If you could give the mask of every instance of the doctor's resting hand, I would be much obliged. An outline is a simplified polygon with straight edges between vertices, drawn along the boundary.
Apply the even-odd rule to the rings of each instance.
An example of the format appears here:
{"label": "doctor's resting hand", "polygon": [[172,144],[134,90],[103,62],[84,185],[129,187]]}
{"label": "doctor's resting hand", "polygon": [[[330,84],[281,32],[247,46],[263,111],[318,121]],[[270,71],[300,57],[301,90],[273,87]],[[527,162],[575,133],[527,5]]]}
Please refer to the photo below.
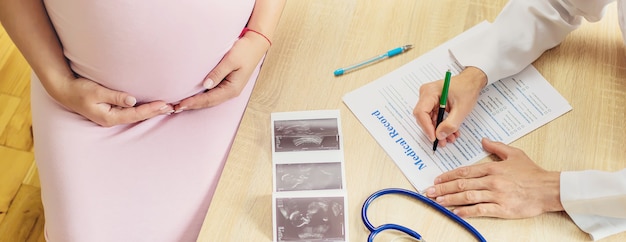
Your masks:
{"label": "doctor's resting hand", "polygon": [[444,207],[456,207],[451,211],[462,217],[489,217],[512,218],[523,218],[535,216],[547,212],[564,211],[560,198],[560,172],[546,171],[533,162],[522,150],[506,145],[500,142],[495,142],[483,137],[482,144],[485,151],[492,153],[502,160],[501,161],[484,163],[462,167],[442,174],[435,179],[435,185],[426,190],[426,195]]}

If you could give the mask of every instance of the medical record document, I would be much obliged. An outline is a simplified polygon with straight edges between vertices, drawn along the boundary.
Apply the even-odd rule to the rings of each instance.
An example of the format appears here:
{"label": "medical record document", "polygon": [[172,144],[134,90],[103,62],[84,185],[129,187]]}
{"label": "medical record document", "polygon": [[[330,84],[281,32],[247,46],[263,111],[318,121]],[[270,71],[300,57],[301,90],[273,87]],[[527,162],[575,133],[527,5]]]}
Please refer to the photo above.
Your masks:
{"label": "medical record document", "polygon": [[481,92],[474,110],[469,114],[460,127],[461,135],[455,142],[433,152],[433,145],[421,129],[412,113],[414,107],[418,100],[420,86],[425,83],[443,79],[447,70],[451,71],[454,75],[458,74],[462,69],[448,52],[449,46],[475,31],[488,26],[489,22],[484,22],[401,67],[374,81],[345,95],[343,101],[392,159],[416,189],[421,192],[433,184],[434,178],[444,172],[477,162],[488,155],[482,148],[480,140],[484,137],[508,144],[569,111],[573,108],[540,74],[532,65],[515,75],[501,80],[485,87]]}

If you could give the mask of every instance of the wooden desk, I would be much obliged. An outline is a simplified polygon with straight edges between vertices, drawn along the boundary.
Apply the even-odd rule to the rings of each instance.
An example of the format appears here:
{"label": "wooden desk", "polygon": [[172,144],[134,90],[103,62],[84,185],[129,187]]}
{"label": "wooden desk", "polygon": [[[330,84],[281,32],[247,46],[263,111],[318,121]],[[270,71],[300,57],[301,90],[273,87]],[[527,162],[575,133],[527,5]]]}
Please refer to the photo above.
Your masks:
{"label": "wooden desk", "polygon": [[[344,138],[350,241],[366,241],[368,233],[360,220],[360,209],[365,198],[378,189],[393,187],[414,189],[393,162],[342,102],[343,95],[397,68],[483,20],[493,21],[506,2],[505,0],[435,1],[397,0],[374,1],[340,0],[292,0],[287,2],[273,46],[268,55],[238,132],[198,241],[272,241],[272,183],[270,113],[276,112],[323,109],[340,109]],[[533,64],[573,106],[572,111],[511,144],[523,149],[541,166],[550,170],[579,170],[583,169],[618,170],[626,167],[626,124],[626,58],[614,3],[601,22],[584,25],[572,34],[558,47],[546,53]],[[551,213],[527,219],[511,220],[484,218],[467,219],[490,241],[583,241],[591,239],[575,225],[565,213]],[[474,241],[473,237],[462,228],[423,204],[400,197],[384,197],[372,205],[370,215],[374,224],[391,222],[403,224],[418,231],[429,241]],[[413,43],[415,48],[404,54],[338,78],[333,76],[333,70],[380,53],[394,47]],[[626,241],[626,232],[608,238],[603,241]],[[399,235],[395,233],[380,234],[379,241],[389,241]]]}

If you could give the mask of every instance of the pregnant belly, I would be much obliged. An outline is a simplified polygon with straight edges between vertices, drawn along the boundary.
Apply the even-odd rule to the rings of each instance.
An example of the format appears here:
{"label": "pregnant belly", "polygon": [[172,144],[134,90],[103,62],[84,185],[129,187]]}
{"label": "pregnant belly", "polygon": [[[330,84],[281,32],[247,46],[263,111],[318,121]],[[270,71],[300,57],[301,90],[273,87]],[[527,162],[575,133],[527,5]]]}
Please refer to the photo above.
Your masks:
{"label": "pregnant belly", "polygon": [[86,0],[45,0],[46,8],[63,46],[65,54],[73,70],[78,74],[111,89],[128,92],[142,102],[161,100],[168,102],[175,102],[202,91],[202,82],[207,74],[217,65],[223,56],[230,48],[247,22],[254,4],[253,0],[218,1],[196,0],[164,1],[166,0],[138,1],[112,0],[106,1]]}

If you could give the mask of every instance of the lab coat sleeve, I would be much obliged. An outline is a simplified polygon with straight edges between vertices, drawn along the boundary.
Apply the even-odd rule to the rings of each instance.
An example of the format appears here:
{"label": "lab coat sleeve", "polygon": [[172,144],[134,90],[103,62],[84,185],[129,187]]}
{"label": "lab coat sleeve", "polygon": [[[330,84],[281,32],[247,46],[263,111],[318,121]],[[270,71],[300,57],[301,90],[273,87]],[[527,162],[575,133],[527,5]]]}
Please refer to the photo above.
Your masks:
{"label": "lab coat sleeve", "polygon": [[561,172],[560,189],[561,202],[565,210],[580,229],[588,233],[594,241],[617,233],[626,231],[626,169],[615,172],[594,171],[594,170],[566,172]]}
{"label": "lab coat sleeve", "polygon": [[452,55],[462,67],[473,66],[480,69],[487,75],[489,85],[496,81],[515,74],[521,71],[535,60],[545,51],[558,45],[568,34],[579,26],[583,18],[593,22],[600,20],[603,15],[605,6],[615,0],[511,0],[502,10],[493,23],[483,31],[472,36],[468,40],[453,46],[449,50]]}

